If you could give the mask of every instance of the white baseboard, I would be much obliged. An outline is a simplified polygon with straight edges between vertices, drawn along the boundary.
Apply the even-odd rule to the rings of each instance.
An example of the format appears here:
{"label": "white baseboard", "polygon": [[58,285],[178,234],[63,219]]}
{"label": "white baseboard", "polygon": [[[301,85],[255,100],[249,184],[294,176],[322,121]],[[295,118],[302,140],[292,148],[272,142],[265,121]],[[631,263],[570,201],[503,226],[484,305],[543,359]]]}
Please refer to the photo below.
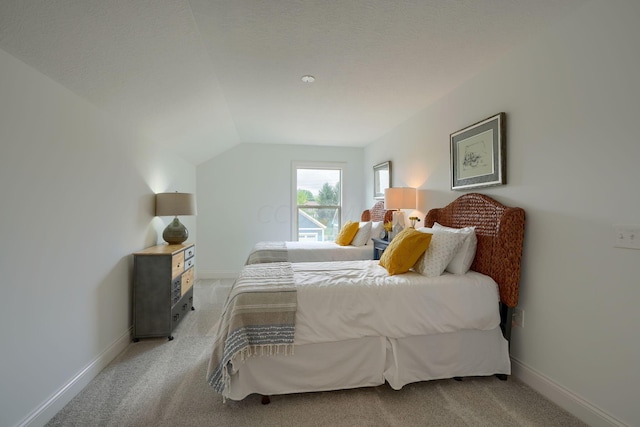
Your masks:
{"label": "white baseboard", "polygon": [[93,379],[119,354],[131,343],[132,328],[129,328],[126,332],[97,357],[56,392],[38,407],[17,426],[23,427],[38,427],[43,426],[52,418]]}
{"label": "white baseboard", "polygon": [[236,279],[239,275],[240,271],[222,270],[204,270],[198,269],[197,274],[197,279]]}
{"label": "white baseboard", "polygon": [[629,426],[576,394],[558,384],[539,372],[515,358],[511,358],[512,364],[512,375],[548,399],[564,409],[592,427],[629,427]]}

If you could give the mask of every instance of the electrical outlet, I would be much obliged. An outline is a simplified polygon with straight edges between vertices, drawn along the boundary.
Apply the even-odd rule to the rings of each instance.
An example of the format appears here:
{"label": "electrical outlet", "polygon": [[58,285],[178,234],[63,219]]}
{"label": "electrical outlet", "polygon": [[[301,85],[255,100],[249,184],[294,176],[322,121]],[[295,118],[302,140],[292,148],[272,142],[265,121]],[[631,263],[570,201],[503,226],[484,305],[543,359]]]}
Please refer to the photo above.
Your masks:
{"label": "electrical outlet", "polygon": [[523,328],[524,328],[524,310],[520,308],[516,307],[513,312],[512,321],[512,326]]}
{"label": "electrical outlet", "polygon": [[614,247],[636,249],[640,249],[640,226],[636,225],[614,225],[613,229],[614,233]]}

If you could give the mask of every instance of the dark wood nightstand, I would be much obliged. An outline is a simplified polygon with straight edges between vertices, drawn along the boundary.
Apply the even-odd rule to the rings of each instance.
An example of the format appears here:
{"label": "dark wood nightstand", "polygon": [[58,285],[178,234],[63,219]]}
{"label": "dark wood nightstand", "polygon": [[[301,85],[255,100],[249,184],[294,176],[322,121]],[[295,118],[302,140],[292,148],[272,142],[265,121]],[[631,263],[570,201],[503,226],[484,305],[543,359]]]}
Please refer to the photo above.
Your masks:
{"label": "dark wood nightstand", "polygon": [[382,254],[388,246],[390,242],[390,241],[377,238],[372,238],[373,242],[373,259],[375,260],[379,260]]}

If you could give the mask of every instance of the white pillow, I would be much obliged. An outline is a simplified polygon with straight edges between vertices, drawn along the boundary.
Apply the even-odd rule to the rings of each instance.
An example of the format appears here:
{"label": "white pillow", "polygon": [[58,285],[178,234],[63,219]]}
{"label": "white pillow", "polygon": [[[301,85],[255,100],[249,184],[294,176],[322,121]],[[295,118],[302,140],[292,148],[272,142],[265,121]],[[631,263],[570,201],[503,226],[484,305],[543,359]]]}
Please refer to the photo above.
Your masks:
{"label": "white pillow", "polygon": [[444,272],[448,264],[452,260],[463,241],[466,236],[460,233],[455,233],[423,227],[417,230],[433,234],[429,247],[413,266],[413,270],[427,277],[438,277]]}
{"label": "white pillow", "polygon": [[373,241],[370,239],[376,238],[380,238],[380,235],[384,227],[383,221],[375,221],[371,223],[372,225],[370,236],[370,238],[367,244],[369,245],[373,245]]}
{"label": "white pillow", "polygon": [[432,228],[426,227],[421,227],[416,230],[422,232],[432,234],[436,231]]}
{"label": "white pillow", "polygon": [[439,230],[443,230],[455,233],[459,233],[466,236],[454,257],[447,266],[446,270],[454,274],[465,274],[469,269],[475,257],[477,246],[477,237],[475,233],[475,227],[453,228],[444,226],[436,222],[435,222],[432,229]]}
{"label": "white pillow", "polygon": [[360,222],[359,229],[349,245],[356,246],[361,246],[365,245],[370,238],[372,225],[371,222]]}

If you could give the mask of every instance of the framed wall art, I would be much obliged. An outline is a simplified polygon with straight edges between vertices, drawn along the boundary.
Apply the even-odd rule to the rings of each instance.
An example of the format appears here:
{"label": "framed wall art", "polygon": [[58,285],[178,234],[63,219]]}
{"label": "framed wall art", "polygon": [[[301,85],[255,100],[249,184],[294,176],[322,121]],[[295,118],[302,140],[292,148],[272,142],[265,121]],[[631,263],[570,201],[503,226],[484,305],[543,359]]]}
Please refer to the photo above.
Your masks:
{"label": "framed wall art", "polygon": [[387,161],[373,166],[374,180],[374,184],[373,188],[374,198],[379,200],[384,199],[384,190],[391,187],[391,161]]}
{"label": "framed wall art", "polygon": [[451,190],[461,190],[506,184],[506,114],[502,112],[451,134],[450,139],[451,175]]}

